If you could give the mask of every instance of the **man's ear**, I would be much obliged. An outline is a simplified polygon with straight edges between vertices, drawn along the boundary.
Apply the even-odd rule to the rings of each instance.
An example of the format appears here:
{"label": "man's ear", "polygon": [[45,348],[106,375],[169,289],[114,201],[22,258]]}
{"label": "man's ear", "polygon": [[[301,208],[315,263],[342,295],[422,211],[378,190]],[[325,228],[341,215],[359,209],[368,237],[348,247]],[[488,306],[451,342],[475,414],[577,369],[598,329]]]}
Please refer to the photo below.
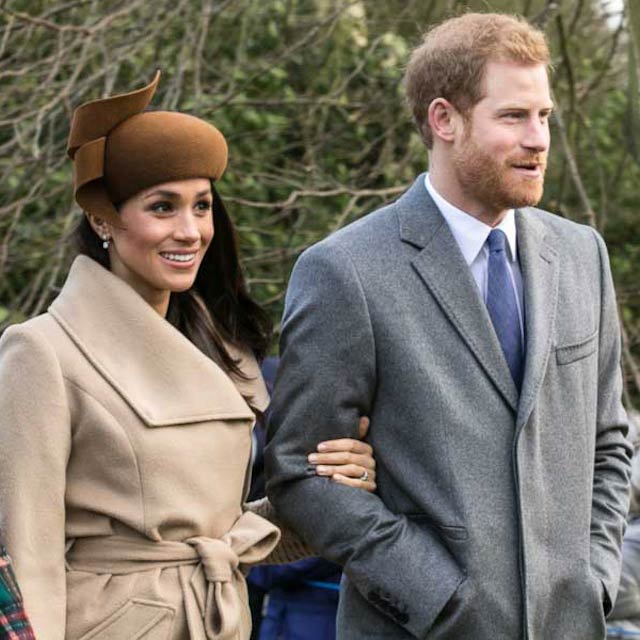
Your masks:
{"label": "man's ear", "polygon": [[434,139],[438,138],[446,142],[453,142],[455,137],[456,130],[461,119],[460,114],[454,106],[444,98],[440,97],[435,99],[429,104],[428,115],[428,120]]}

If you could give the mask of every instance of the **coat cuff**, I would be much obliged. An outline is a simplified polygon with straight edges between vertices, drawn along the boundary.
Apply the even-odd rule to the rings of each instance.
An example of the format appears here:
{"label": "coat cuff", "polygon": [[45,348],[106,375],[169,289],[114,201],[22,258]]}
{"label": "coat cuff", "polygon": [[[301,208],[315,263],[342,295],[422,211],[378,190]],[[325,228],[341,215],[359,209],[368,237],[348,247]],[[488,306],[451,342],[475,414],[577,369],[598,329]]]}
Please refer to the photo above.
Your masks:
{"label": "coat cuff", "polygon": [[267,497],[259,500],[254,501],[244,504],[244,510],[252,512],[268,520],[279,528],[281,532],[280,542],[275,548],[260,564],[284,564],[311,557],[317,556],[313,549],[309,546],[292,530],[285,525],[279,518],[274,507]]}

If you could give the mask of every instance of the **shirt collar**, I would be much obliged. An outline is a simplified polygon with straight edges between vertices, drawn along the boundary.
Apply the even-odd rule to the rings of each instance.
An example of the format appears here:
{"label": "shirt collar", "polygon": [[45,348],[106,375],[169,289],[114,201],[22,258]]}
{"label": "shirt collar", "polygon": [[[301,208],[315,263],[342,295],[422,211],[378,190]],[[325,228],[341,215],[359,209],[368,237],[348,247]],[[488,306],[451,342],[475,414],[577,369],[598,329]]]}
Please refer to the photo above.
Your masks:
{"label": "shirt collar", "polygon": [[[425,187],[445,219],[460,249],[467,264],[470,265],[474,262],[485,245],[489,234],[494,228],[480,221],[476,218],[456,207],[442,197],[434,188],[427,173],[425,177]],[[514,263],[517,258],[516,227],[514,210],[510,209],[500,223],[495,228],[502,230],[506,236],[509,249],[509,259]]]}

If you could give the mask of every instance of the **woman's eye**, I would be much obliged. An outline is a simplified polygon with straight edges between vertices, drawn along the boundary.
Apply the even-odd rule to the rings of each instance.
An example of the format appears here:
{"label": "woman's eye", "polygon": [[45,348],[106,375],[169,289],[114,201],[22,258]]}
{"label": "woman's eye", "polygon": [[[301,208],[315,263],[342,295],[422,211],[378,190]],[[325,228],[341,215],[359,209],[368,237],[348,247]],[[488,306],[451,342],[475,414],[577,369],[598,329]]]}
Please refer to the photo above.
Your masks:
{"label": "woman's eye", "polygon": [[211,209],[212,203],[208,200],[202,200],[196,203],[196,210],[203,212],[209,211]]}
{"label": "woman's eye", "polygon": [[171,203],[164,201],[160,201],[152,204],[150,207],[151,210],[156,213],[169,213],[172,209]]}

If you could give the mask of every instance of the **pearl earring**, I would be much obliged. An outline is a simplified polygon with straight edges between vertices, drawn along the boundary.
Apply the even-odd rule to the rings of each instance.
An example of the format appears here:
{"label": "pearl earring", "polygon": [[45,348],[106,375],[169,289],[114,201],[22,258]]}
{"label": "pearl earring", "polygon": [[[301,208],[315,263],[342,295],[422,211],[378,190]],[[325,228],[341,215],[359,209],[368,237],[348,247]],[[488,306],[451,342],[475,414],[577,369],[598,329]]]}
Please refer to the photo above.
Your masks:
{"label": "pearl earring", "polygon": [[106,250],[109,248],[110,240],[109,236],[105,235],[102,237],[103,241],[102,245],[105,250]]}

